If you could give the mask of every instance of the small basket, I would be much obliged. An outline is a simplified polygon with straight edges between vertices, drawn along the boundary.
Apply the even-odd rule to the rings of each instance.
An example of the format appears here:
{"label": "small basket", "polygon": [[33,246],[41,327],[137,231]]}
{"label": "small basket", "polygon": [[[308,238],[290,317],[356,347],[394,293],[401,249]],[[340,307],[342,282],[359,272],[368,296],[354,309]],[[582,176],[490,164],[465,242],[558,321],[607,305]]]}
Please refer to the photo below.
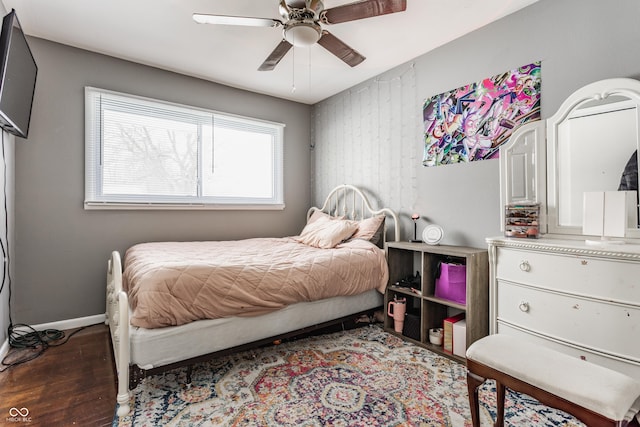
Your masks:
{"label": "small basket", "polygon": [[443,328],[431,328],[433,329],[429,329],[429,339],[430,343],[434,345],[441,346],[443,342]]}

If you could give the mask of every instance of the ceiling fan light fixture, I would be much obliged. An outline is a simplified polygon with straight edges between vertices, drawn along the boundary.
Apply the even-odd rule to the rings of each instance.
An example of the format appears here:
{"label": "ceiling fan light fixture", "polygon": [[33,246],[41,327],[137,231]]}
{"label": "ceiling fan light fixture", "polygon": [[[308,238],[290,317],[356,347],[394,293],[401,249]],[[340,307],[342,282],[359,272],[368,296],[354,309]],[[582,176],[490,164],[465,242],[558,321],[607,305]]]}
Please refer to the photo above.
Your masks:
{"label": "ceiling fan light fixture", "polygon": [[308,47],[318,42],[322,34],[320,26],[315,23],[302,22],[285,27],[284,32],[284,37],[291,45],[298,47]]}

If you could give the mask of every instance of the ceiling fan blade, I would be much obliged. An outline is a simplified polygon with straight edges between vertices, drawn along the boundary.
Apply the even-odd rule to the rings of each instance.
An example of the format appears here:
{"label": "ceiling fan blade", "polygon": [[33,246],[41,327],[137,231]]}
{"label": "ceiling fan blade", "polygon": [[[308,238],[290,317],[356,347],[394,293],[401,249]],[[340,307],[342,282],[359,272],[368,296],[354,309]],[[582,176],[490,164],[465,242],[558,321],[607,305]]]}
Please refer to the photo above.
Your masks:
{"label": "ceiling fan blade", "polygon": [[322,1],[320,0],[306,0],[306,4],[307,8],[313,11],[320,12],[318,9],[318,6],[322,5]]}
{"label": "ceiling fan blade", "polygon": [[343,61],[347,64],[352,67],[356,66],[365,60],[365,57],[347,45],[339,39],[324,29],[318,43],[323,47]]}
{"label": "ceiling fan blade", "polygon": [[198,23],[205,24],[235,25],[240,26],[269,27],[278,27],[282,25],[281,21],[276,19],[266,18],[242,17],[234,16],[216,15],[193,13],[193,20]]}
{"label": "ceiling fan blade", "polygon": [[331,8],[321,12],[320,21],[326,24],[334,24],[368,18],[391,13],[401,12],[406,10],[406,0],[363,0],[361,1]]}
{"label": "ceiling fan blade", "polygon": [[272,71],[275,67],[292,47],[290,43],[283,39],[261,65],[258,69],[258,71]]}

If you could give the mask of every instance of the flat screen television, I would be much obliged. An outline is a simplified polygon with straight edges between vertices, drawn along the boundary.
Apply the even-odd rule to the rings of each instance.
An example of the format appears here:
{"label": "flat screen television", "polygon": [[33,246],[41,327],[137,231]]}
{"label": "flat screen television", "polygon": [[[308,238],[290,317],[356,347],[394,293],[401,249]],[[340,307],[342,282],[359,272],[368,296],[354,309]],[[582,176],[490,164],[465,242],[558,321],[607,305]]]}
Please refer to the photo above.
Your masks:
{"label": "flat screen television", "polygon": [[0,38],[0,127],[8,132],[27,139],[29,129],[36,78],[38,69],[14,9],[3,18]]}

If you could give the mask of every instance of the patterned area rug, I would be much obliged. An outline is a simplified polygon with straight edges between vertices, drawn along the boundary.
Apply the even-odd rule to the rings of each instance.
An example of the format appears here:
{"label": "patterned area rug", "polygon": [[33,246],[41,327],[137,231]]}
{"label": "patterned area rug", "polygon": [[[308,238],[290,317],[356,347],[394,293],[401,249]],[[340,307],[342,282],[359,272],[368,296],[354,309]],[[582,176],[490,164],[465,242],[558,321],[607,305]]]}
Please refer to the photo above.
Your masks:
{"label": "patterned area rug", "polygon": [[[386,333],[377,325],[353,330],[304,339],[224,357],[194,367],[191,387],[185,385],[186,369],[180,369],[146,379],[132,392],[131,403],[132,412],[128,416],[114,419],[113,426],[336,426],[439,426],[471,426],[464,366]],[[508,392],[505,410],[506,426],[558,426],[575,427],[584,425],[566,413],[546,407],[526,395]],[[495,418],[495,388],[487,381],[480,392],[482,426],[492,425],[490,418]]]}

